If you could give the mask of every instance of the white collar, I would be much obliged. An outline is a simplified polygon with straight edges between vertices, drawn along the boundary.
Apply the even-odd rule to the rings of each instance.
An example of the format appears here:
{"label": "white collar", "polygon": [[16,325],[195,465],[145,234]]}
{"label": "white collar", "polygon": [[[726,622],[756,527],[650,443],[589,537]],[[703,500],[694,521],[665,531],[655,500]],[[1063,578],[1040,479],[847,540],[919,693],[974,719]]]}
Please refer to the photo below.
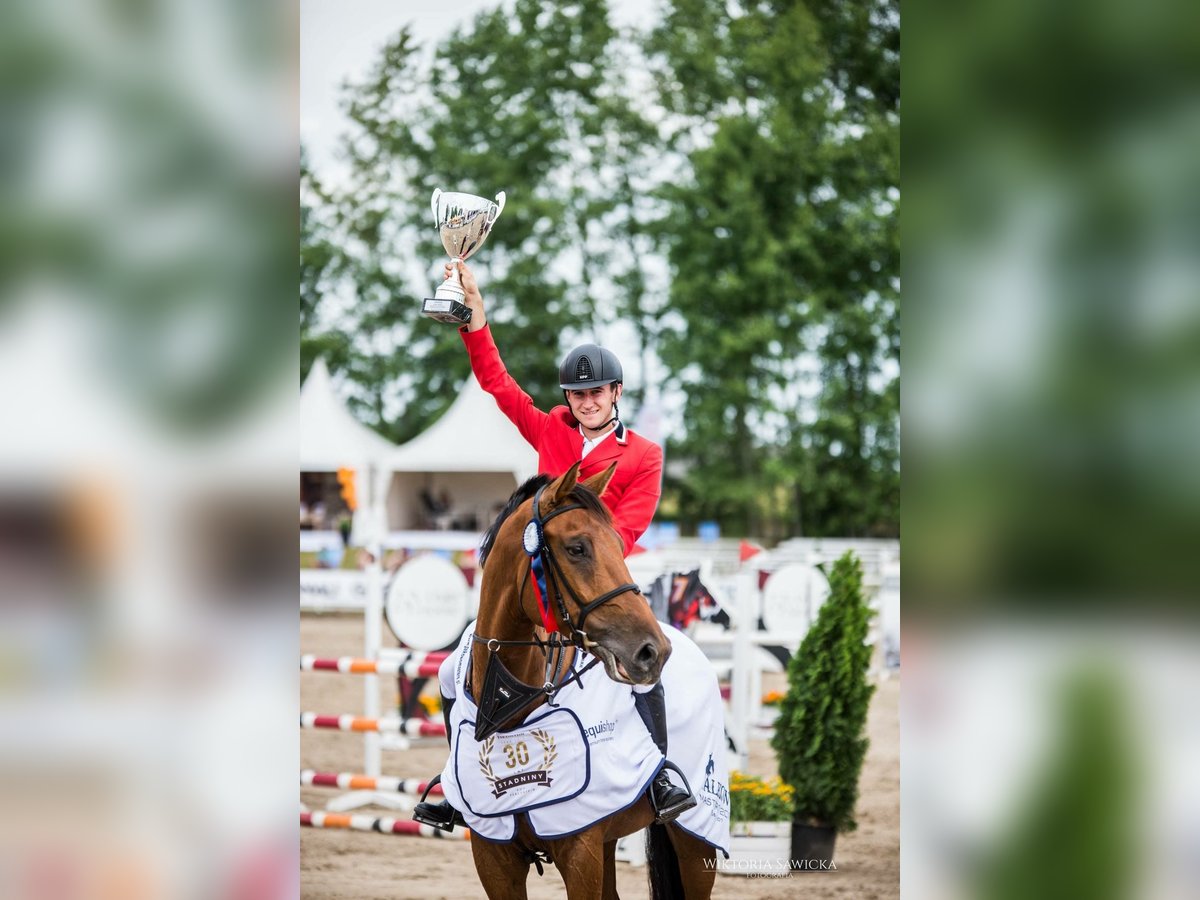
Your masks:
{"label": "white collar", "polygon": [[617,431],[617,425],[615,425],[603,434],[593,439],[587,437],[583,430],[582,424],[579,427],[579,431],[583,439],[583,443],[582,456],[585,457],[592,450],[607,438]]}

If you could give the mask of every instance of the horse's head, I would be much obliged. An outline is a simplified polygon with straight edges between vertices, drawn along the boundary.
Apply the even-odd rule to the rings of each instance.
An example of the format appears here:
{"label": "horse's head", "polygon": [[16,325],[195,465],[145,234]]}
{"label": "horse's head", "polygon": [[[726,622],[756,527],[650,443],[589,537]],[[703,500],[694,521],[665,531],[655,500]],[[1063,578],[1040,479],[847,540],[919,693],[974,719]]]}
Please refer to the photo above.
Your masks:
{"label": "horse's head", "polygon": [[[540,541],[547,551],[542,557],[548,603],[560,633],[580,644],[603,662],[610,678],[623,683],[650,684],[656,682],[672,648],[646,602],[634,584],[624,560],[622,543],[600,498],[615,469],[615,463],[604,472],[578,483],[578,462],[562,476],[548,484],[507,520],[503,537],[505,544],[532,546],[530,534],[535,519],[540,524]],[[520,592],[522,613],[536,625],[544,622],[535,592],[526,586]],[[529,580],[529,563],[518,566],[524,579]]]}

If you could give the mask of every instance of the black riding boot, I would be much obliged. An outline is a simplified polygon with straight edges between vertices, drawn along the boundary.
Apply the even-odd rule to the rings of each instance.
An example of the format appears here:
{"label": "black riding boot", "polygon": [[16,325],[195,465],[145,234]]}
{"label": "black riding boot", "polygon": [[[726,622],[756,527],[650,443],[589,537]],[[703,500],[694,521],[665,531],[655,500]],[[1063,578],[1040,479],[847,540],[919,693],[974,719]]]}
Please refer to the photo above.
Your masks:
{"label": "black riding boot", "polygon": [[[445,800],[435,803],[426,801],[429,791],[440,782],[440,774],[430,781],[420,800],[414,808],[412,818],[416,821],[450,833],[456,825],[467,826],[460,812],[453,807]],[[450,712],[455,700],[442,696],[442,711],[446,729],[448,744],[451,739]]]}
{"label": "black riding boot", "polygon": [[[656,823],[662,824],[671,821],[687,810],[695,806],[696,801],[689,791],[672,783],[667,774],[667,767],[675,768],[669,761],[653,779],[648,794],[656,814]],[[651,691],[643,693],[635,692],[635,705],[657,747],[665,757],[667,753],[667,731],[664,690],[660,682]]]}

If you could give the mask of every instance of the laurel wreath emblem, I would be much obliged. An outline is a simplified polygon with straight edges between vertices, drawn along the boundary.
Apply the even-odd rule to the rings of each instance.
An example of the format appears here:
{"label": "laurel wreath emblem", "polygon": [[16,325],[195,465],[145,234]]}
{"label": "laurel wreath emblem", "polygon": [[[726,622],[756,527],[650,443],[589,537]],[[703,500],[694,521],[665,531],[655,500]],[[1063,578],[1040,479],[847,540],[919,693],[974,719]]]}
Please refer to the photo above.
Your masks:
{"label": "laurel wreath emblem", "polygon": [[493,786],[497,780],[490,763],[490,754],[495,742],[495,736],[491,736],[482,743],[479,753],[480,768],[484,776]]}
{"label": "laurel wreath emblem", "polygon": [[553,763],[557,757],[556,743],[552,735],[548,732],[542,729],[536,729],[530,732],[543,748],[543,768],[548,772],[552,767]]}

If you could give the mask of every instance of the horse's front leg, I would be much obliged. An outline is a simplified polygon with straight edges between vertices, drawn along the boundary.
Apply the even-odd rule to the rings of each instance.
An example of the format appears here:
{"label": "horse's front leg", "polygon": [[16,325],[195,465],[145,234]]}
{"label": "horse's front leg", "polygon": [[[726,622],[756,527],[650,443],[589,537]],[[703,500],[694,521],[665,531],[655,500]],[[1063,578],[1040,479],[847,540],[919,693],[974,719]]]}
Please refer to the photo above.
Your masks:
{"label": "horse's front leg", "polygon": [[574,836],[555,842],[554,861],[565,883],[568,900],[603,900],[606,895],[604,891],[605,861],[605,847],[602,829],[593,828]]}
{"label": "horse's front leg", "polygon": [[526,884],[529,866],[522,853],[510,844],[493,843],[480,838],[471,841],[472,853],[478,875],[489,900],[527,900]]}

